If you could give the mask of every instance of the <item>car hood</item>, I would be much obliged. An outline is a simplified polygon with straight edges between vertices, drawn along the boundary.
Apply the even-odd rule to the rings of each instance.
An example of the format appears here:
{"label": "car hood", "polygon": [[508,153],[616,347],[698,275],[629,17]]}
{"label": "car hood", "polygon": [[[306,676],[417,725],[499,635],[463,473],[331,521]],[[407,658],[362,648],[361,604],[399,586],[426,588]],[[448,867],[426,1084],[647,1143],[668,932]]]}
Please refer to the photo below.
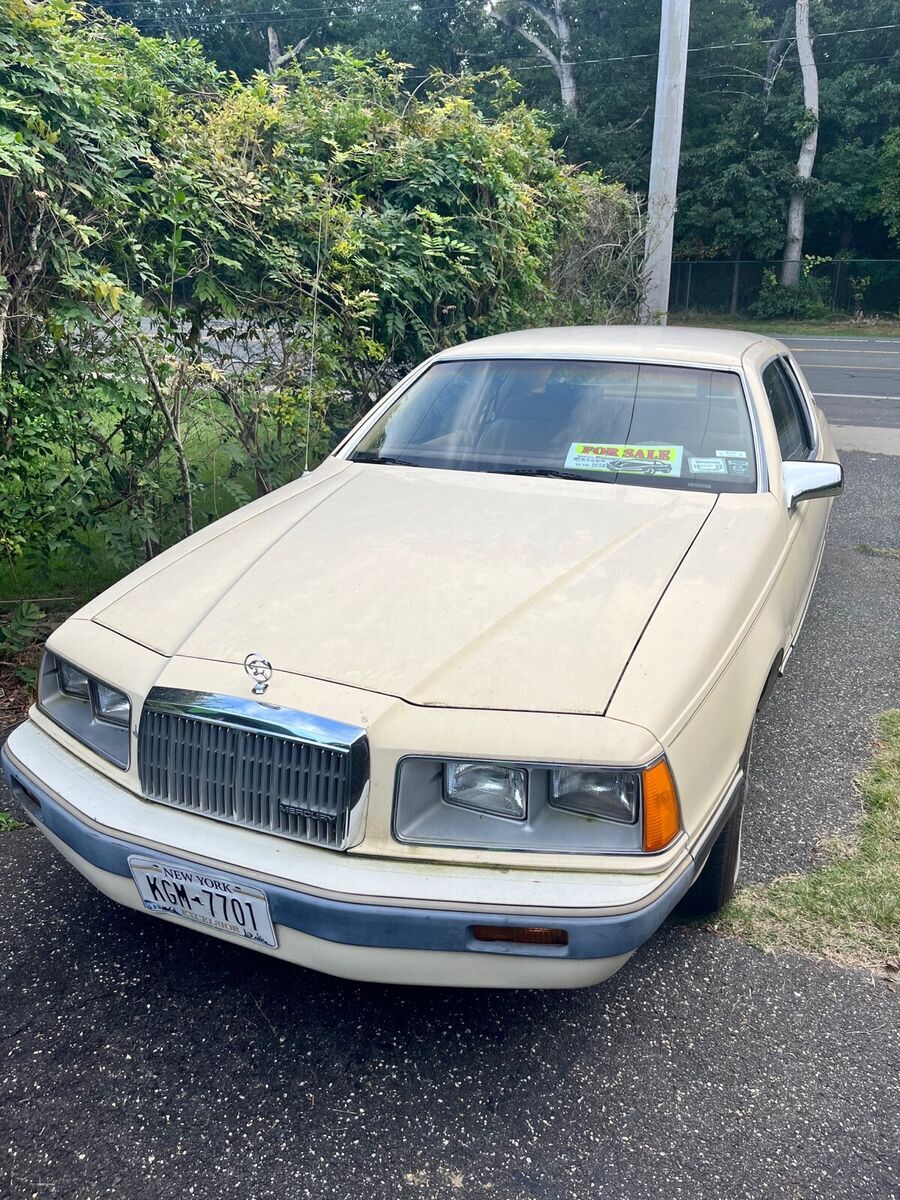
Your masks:
{"label": "car hood", "polygon": [[615,484],[357,464],[332,465],[331,476],[245,518],[214,527],[154,570],[142,572],[108,604],[91,606],[94,621],[166,655],[241,663],[250,651],[262,653],[278,669],[389,694],[419,705],[602,714],[655,607],[715,502],[715,495]]}

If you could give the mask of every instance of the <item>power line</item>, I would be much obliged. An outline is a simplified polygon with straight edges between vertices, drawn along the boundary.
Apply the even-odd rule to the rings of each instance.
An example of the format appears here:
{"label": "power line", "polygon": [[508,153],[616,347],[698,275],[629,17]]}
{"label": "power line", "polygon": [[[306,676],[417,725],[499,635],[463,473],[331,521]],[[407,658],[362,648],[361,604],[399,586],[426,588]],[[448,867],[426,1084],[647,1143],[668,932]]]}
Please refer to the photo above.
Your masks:
{"label": "power line", "polygon": [[[323,0],[322,4],[314,6],[281,10],[268,9],[264,10],[252,10],[231,14],[234,19],[267,18],[313,15],[323,16],[340,15],[354,15],[363,16],[372,11],[390,11],[375,3],[367,2],[363,8],[347,4],[330,6]],[[96,7],[104,11],[111,7],[132,9],[146,7],[148,0],[108,0],[108,4],[98,4]],[[446,4],[416,6],[415,13],[442,11],[446,11]],[[198,13],[196,19],[201,21],[217,19],[212,11],[208,16]],[[151,17],[150,20],[159,20]]]}
{"label": "power line", "polygon": [[[569,60],[572,65],[593,65],[627,61],[638,59],[657,58],[658,51],[636,54],[612,56],[604,58]],[[697,53],[706,51],[723,50],[761,45],[775,44],[776,39],[760,39],[755,41],[734,42],[695,47],[688,47],[688,53]],[[900,23],[848,30],[834,31],[815,35],[814,41],[826,38],[841,36],[845,34],[882,31],[900,29]],[[509,69],[518,70],[539,70],[551,67],[549,63],[537,63],[533,65],[516,66]]]}
{"label": "power line", "polygon": [[[357,7],[347,7],[339,13],[336,6],[325,12],[323,4],[313,7],[279,10],[252,10],[233,14],[231,20],[236,22],[254,19],[278,18],[282,19],[313,14],[320,16],[363,16],[373,11],[390,11],[369,0],[363,12]],[[775,44],[779,38],[764,38],[688,48],[688,54],[714,50],[723,50]],[[814,34],[814,41],[841,36],[900,29],[900,22],[873,26],[830,31]],[[592,65],[658,57],[658,50],[635,54],[610,56],[603,58],[569,60],[572,65]],[[204,26],[210,23],[221,23],[214,13],[210,13],[180,22],[186,28]],[[140,0],[108,0],[111,6],[136,8],[140,6]],[[417,6],[416,12],[446,11],[446,4]],[[166,28],[165,22],[158,16],[141,23]],[[536,70],[549,68],[551,64],[538,63],[517,68]]]}
{"label": "power line", "polygon": [[[654,59],[658,56],[658,51],[610,56],[603,58],[568,59],[569,65],[600,65],[630,61]],[[774,44],[774,40],[762,39],[755,41],[724,43],[688,48],[688,54]],[[495,60],[494,65],[505,66],[512,71],[535,71],[552,69],[552,64],[540,62],[532,64],[521,59],[511,59],[504,62]],[[861,33],[900,29],[900,23],[845,31],[835,31],[816,35],[814,41],[829,37],[841,36],[845,33]],[[208,20],[180,22],[181,26],[187,29],[205,28],[212,24],[221,24],[213,17]],[[899,46],[895,53],[857,59],[837,60],[821,59],[822,64],[832,61],[872,61],[892,58],[900,52]],[[161,19],[140,23],[146,28],[159,32],[169,32],[169,27]],[[288,16],[292,14],[270,13],[271,17]],[[248,19],[243,13],[235,19],[240,20]],[[485,55],[474,55],[471,57],[494,57]]]}
{"label": "power line", "polygon": [[[192,29],[264,18],[285,18],[312,13],[319,15],[335,15],[334,9],[327,13],[319,6],[314,8],[283,10],[257,10],[234,14],[230,22],[221,22],[214,14],[178,22],[176,28]],[[657,58],[659,51],[655,50],[641,53],[569,60],[571,65],[600,65]],[[692,54],[775,44],[778,39],[768,38],[688,47],[687,53]],[[874,26],[822,32],[815,35],[814,41],[847,35],[900,30],[899,22]],[[512,72],[550,70],[551,64],[543,62],[532,63],[524,59],[512,59],[494,64],[505,66]],[[893,58],[893,53],[865,58],[833,60],[822,59],[820,64],[877,61]],[[160,17],[140,22],[146,28],[167,33],[170,27]],[[109,0],[119,7],[138,7],[140,0]],[[419,6],[416,12],[445,11],[446,5]],[[338,15],[363,15],[356,7]],[[370,12],[379,8],[369,0],[365,9]],[[171,13],[171,4],[165,5]],[[414,78],[427,78],[426,74]]]}

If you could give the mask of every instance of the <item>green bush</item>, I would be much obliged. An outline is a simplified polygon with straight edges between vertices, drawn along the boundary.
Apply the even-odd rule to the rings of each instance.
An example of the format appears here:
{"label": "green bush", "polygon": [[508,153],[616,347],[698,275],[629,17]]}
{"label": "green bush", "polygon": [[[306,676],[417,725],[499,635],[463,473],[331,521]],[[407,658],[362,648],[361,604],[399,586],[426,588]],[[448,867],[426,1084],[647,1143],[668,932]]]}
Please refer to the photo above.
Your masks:
{"label": "green bush", "polygon": [[[398,375],[433,351],[473,336],[591,313],[605,319],[633,311],[636,212],[623,189],[574,173],[551,147],[549,128],[520,102],[507,75],[434,77],[411,94],[400,67],[385,58],[364,62],[339,49],[244,84],[217,71],[195,43],[154,39],[61,0],[35,5],[5,0],[0,23],[0,264],[0,470],[7,481],[0,514],[0,550],[35,560],[99,544],[123,567],[183,535],[224,508],[277,486],[317,459]],[[615,250],[576,279],[558,263],[576,261],[601,226]]]}
{"label": "green bush", "polygon": [[827,300],[827,281],[811,274],[815,265],[829,260],[806,257],[799,282],[793,286],[784,286],[779,283],[773,270],[767,269],[763,275],[763,280],[759,295],[747,311],[754,319],[788,318],[793,319],[814,319],[826,317],[833,311]]}

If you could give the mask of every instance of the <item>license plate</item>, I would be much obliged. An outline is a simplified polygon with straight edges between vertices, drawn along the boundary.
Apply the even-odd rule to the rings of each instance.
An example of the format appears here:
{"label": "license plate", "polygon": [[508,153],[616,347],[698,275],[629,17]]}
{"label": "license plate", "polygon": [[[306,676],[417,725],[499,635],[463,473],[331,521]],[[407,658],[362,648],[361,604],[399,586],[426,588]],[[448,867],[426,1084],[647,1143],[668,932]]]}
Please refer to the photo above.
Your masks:
{"label": "license plate", "polygon": [[278,946],[271,920],[267,898],[263,892],[232,876],[192,865],[174,865],[132,855],[128,860],[132,875],[145,908],[151,912],[173,914],[228,934],[272,947]]}

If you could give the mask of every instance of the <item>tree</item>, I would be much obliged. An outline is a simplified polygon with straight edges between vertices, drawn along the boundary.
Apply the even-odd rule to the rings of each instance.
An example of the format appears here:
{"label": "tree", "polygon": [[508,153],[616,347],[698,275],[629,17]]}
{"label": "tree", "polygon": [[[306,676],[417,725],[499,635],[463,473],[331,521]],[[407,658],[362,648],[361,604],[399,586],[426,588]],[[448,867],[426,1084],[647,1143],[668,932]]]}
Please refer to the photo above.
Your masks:
{"label": "tree", "polygon": [[880,162],[879,177],[881,206],[888,229],[893,238],[900,244],[900,126],[890,131],[885,140]]}
{"label": "tree", "polygon": [[233,70],[240,78],[247,78],[260,69],[271,71],[296,59],[307,46],[313,47],[332,40],[333,13],[346,11],[347,6],[328,0],[304,0],[300,5],[294,0],[266,0],[265,4],[248,4],[246,0],[108,0],[98,8],[113,18],[130,22],[145,36],[171,35],[177,41],[193,38],[201,43],[206,54],[224,70]]}
{"label": "tree", "polygon": [[884,223],[879,191],[879,161],[883,143],[900,108],[900,47],[894,33],[876,28],[897,21],[895,0],[818,0],[816,11],[817,28],[835,32],[837,36],[816,40],[816,56],[820,82],[820,114],[814,190],[808,196],[805,239],[815,253],[855,253],[863,257],[891,256],[893,252]]}
{"label": "tree", "polygon": [[[878,161],[883,141],[900,108],[900,56],[895,33],[878,27],[896,24],[896,0],[816,0],[812,13],[820,96],[815,169],[806,185],[795,188],[798,147],[810,127],[795,47],[795,4],[786,0],[721,0],[693,7],[676,230],[677,253],[708,257],[781,256],[791,193],[804,191],[804,248],[815,254],[885,255],[891,250],[878,191]],[[266,24],[272,24],[286,47],[310,36],[303,53],[340,43],[368,59],[385,50],[394,60],[411,64],[405,78],[410,87],[428,88],[431,67],[451,72],[504,64],[520,84],[525,102],[544,111],[568,160],[603,172],[635,191],[647,188],[659,19],[659,6],[636,0],[522,0],[436,0],[421,4],[390,0],[368,5],[322,0],[297,7],[296,0],[275,0],[256,11],[243,0],[106,0],[113,13],[126,5],[143,29],[196,35],[219,64],[245,78],[267,65]],[[565,106],[557,68],[565,63],[575,78],[575,105]],[[725,174],[738,184],[733,198],[702,172]],[[568,30],[565,52],[555,31],[558,12]],[[552,57],[548,58],[521,31],[535,36]]]}
{"label": "tree", "polygon": [[780,283],[784,286],[795,286],[799,283],[804,237],[806,197],[814,166],[818,139],[819,111],[819,84],[809,25],[809,0],[795,0],[795,29],[803,89],[804,119],[798,132],[802,133],[802,142],[796,168],[796,176],[789,201],[786,239]]}
{"label": "tree", "polygon": [[737,312],[740,299],[741,259],[769,259],[781,249],[791,172],[780,142],[781,113],[772,113],[756,89],[731,105],[719,126],[716,141],[696,140],[683,151],[677,223],[680,255],[696,259],[727,258],[733,261],[730,309]]}
{"label": "tree", "polygon": [[[561,105],[569,114],[577,114],[578,102],[574,68],[570,60],[572,34],[571,23],[563,0],[546,0],[545,4],[538,0],[491,0],[488,9],[491,18],[510,29],[533,46],[553,69],[559,84]],[[534,28],[535,23],[544,27],[556,44],[555,51]]]}

